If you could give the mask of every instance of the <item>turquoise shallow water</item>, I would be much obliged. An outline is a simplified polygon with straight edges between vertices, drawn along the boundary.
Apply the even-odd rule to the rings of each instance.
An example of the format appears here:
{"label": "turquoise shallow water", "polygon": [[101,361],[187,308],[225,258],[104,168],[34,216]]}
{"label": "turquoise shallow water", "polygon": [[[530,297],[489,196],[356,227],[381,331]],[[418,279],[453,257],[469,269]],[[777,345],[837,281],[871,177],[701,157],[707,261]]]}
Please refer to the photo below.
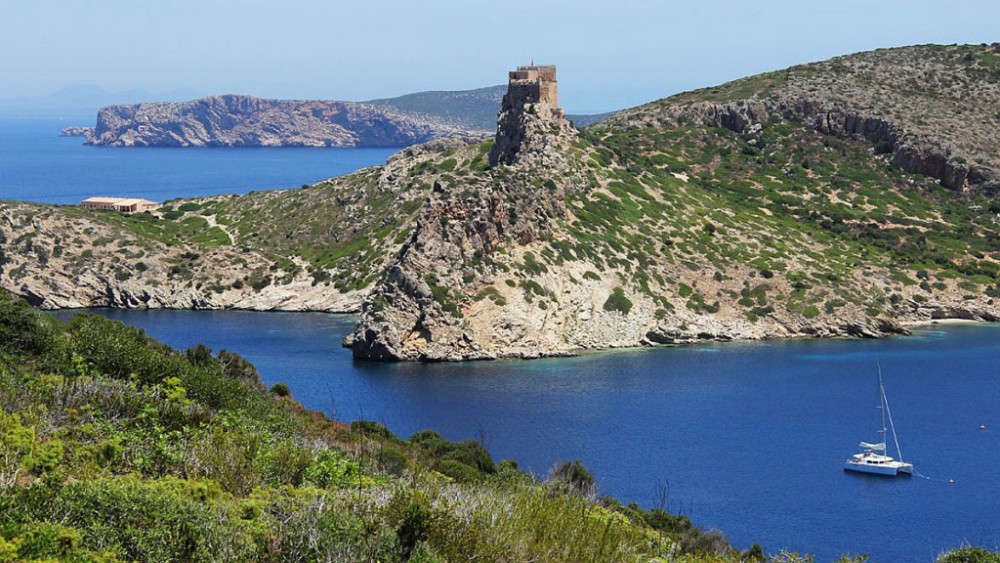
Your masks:
{"label": "turquoise shallow water", "polygon": [[[496,458],[512,458],[541,475],[558,460],[581,459],[597,475],[602,493],[646,506],[652,506],[660,486],[669,488],[669,508],[689,514],[698,525],[719,528],[740,548],[759,541],[769,553],[784,549],[815,553],[822,562],[847,552],[867,552],[879,561],[931,561],[940,551],[966,542],[997,548],[1000,538],[1000,326],[950,326],[923,330],[907,338],[721,344],[597,353],[574,358],[425,365],[355,363],[338,342],[352,327],[351,317],[306,313],[155,311],[101,311],[106,315],[144,328],[152,335],[180,348],[200,342],[238,352],[257,364],[267,382],[286,381],[303,404],[345,420],[364,418],[381,421],[403,437],[430,427],[455,440],[482,437]],[[868,435],[875,396],[875,364],[881,364],[903,452],[929,480],[917,477],[893,479],[843,473],[842,463]]]}

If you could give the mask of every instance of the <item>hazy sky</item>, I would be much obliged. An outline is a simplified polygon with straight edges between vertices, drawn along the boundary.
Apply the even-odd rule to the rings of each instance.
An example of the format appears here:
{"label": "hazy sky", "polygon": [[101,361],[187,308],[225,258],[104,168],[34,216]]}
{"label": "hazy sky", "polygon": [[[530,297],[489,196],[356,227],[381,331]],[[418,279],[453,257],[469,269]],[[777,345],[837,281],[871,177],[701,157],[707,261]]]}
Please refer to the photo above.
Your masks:
{"label": "hazy sky", "polygon": [[353,0],[0,0],[0,98],[45,94],[71,84],[93,84],[112,91],[140,88],[152,91],[191,89],[207,94],[240,93],[265,97],[361,100],[426,90],[466,89],[504,83],[507,69],[531,61],[558,64],[561,102],[570,112],[594,112],[636,105],[677,92],[727,81],[741,76],[863,50],[923,43],[991,43],[1000,40],[1000,3],[996,0],[843,0],[839,2],[799,0],[619,0],[603,2],[584,0]]}

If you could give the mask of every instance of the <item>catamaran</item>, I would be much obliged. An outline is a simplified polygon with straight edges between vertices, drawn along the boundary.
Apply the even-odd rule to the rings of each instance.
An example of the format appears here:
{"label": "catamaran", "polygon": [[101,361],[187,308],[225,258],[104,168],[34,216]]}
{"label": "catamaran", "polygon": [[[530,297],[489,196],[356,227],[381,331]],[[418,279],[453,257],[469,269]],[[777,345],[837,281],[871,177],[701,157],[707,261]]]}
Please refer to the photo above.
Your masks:
{"label": "catamaran", "polygon": [[[879,438],[876,443],[864,442],[860,443],[861,452],[853,455],[845,464],[845,470],[884,475],[895,476],[902,474],[911,474],[913,470],[913,465],[903,461],[891,414],[882,381],[880,366],[878,372],[879,404],[877,408],[880,412],[881,425],[879,429],[875,431]],[[887,430],[891,430],[895,448],[895,452],[899,459],[895,459],[887,454]],[[888,418],[888,427],[885,425]]]}

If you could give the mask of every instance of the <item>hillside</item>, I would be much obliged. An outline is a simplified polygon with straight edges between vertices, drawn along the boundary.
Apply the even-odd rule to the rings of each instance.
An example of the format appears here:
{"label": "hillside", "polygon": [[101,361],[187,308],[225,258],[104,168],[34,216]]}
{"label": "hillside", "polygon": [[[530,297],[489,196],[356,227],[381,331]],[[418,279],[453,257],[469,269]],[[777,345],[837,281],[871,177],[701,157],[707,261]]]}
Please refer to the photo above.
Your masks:
{"label": "hillside", "polygon": [[[408,94],[394,98],[371,100],[365,103],[378,106],[388,106],[407,113],[426,116],[466,127],[470,130],[482,131],[486,134],[491,134],[496,126],[497,111],[507,86],[499,85],[483,88],[464,91],[436,91]],[[597,114],[568,114],[566,118],[579,127],[585,127],[599,122],[615,114],[615,112]]]}
{"label": "hillside", "polygon": [[201,345],[180,353],[150,339],[141,331],[95,315],[81,314],[65,325],[0,292],[0,561],[385,561],[741,561],[719,532],[701,532],[685,517],[596,497],[594,479],[579,461],[557,465],[543,482],[518,470],[515,461],[495,462],[478,441],[452,443],[429,429],[402,440],[377,422],[338,423],[302,408],[281,383],[266,392],[253,365],[226,350],[215,354]]}
{"label": "hillside", "polygon": [[953,190],[974,190],[997,196],[1000,186],[997,168],[1000,157],[1000,114],[997,110],[1000,99],[1000,42],[989,46],[921,46],[880,50],[835,58],[824,62],[802,65],[668,98],[621,114],[615,121],[618,127],[634,127],[644,123],[674,124],[678,118],[694,118],[741,132],[749,125],[773,115],[784,120],[805,123],[826,134],[867,141],[877,154],[887,155],[891,163],[905,171],[929,175]]}
{"label": "hillside", "polygon": [[433,91],[408,94],[393,98],[371,100],[366,103],[376,106],[390,107],[409,114],[423,115],[465,127],[471,130],[484,132],[488,135],[496,126],[496,114],[506,87],[499,85],[464,91]]}
{"label": "hillside", "polygon": [[[880,336],[906,332],[906,324],[948,318],[992,321],[1000,318],[1000,233],[995,172],[997,130],[986,127],[998,109],[999,46],[920,46],[858,54],[767,74],[669,98],[629,110],[578,133],[555,106],[515,96],[502,104],[499,133],[493,141],[444,140],[402,151],[385,165],[301,189],[173,202],[156,214],[130,217],[59,207],[7,202],[0,209],[1,284],[41,306],[228,307],[361,311],[357,330],[348,342],[358,359],[448,360],[569,354],[582,349],[741,338]],[[933,84],[964,84],[962,89],[922,87],[933,76]]]}

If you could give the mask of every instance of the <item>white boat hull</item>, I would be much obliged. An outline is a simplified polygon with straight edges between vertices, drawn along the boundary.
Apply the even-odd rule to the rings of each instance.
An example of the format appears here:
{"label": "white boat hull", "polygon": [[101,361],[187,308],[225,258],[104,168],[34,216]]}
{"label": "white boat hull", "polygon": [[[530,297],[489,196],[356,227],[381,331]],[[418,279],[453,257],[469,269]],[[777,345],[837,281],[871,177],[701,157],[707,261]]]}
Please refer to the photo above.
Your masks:
{"label": "white boat hull", "polygon": [[[876,409],[881,417],[881,427],[875,431],[879,439],[873,442],[862,441],[859,445],[863,452],[855,454],[845,462],[844,470],[880,475],[895,476],[902,474],[908,475],[913,473],[913,465],[887,455],[887,431],[891,429],[896,454],[902,458],[892,416],[886,396],[881,374],[880,367],[878,373],[879,403]],[[888,428],[885,424],[888,417]]]}
{"label": "white boat hull", "polygon": [[913,466],[909,463],[894,461],[882,463],[872,463],[860,462],[853,459],[846,461],[844,469],[848,471],[853,471],[874,474],[894,476],[902,474],[911,474]]}

